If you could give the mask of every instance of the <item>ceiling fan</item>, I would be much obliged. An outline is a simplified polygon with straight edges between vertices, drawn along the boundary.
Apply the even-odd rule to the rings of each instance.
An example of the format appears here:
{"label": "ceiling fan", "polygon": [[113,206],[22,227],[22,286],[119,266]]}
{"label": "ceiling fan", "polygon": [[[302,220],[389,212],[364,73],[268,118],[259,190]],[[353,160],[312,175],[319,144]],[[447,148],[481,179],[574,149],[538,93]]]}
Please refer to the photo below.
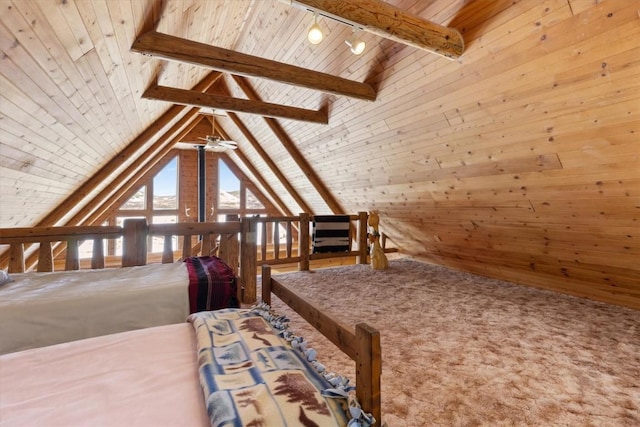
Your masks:
{"label": "ceiling fan", "polygon": [[215,117],[216,115],[214,111],[211,118],[212,126],[212,134],[205,137],[204,138],[200,137],[199,139],[205,141],[206,143],[204,147],[206,149],[217,152],[223,152],[230,149],[234,150],[238,148],[236,142],[231,140],[226,140],[216,134],[215,123]]}

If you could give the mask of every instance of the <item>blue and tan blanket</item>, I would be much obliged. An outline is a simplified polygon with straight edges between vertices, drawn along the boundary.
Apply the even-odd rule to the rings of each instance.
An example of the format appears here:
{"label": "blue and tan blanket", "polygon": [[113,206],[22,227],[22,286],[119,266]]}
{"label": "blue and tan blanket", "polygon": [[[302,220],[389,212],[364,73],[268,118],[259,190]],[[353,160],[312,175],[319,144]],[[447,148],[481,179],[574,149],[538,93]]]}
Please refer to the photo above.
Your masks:
{"label": "blue and tan blanket", "polygon": [[214,256],[203,256],[197,257],[189,257],[184,260],[187,266],[189,281],[189,286],[188,291],[189,295],[190,313],[227,308],[236,308],[240,307],[239,301],[237,295],[237,287],[236,278],[232,268],[221,259]]}
{"label": "blue and tan blanket", "polygon": [[200,381],[212,426],[295,426],[314,427],[346,426],[348,422],[343,406],[347,400],[325,397],[321,391],[333,386],[312,365],[308,359],[316,359],[307,352],[294,348],[262,317],[250,310],[228,310],[191,314],[188,320],[193,324],[196,334]]}

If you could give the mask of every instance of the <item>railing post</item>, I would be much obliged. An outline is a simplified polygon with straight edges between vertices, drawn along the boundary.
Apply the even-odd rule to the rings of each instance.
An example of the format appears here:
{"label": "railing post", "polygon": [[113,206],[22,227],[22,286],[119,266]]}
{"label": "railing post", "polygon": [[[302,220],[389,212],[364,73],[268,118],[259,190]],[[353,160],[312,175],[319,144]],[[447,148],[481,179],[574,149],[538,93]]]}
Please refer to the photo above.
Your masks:
{"label": "railing post", "polygon": [[302,213],[298,216],[300,217],[299,232],[299,271],[309,271],[309,259],[310,243],[309,229],[310,215],[307,213]]}
{"label": "railing post", "polygon": [[148,226],[145,218],[134,218],[124,219],[123,230],[123,248],[122,265],[123,267],[145,265],[147,256],[147,244]]}
{"label": "railing post", "polygon": [[368,216],[367,212],[358,212],[358,250],[357,263],[362,264],[367,264],[368,247],[367,236],[367,220]]}

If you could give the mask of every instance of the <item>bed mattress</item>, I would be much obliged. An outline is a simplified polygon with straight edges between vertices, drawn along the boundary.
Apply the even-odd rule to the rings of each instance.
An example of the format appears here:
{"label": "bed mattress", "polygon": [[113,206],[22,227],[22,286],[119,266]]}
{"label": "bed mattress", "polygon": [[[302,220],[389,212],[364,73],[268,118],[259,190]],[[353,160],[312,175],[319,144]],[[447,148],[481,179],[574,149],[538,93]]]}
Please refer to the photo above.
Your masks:
{"label": "bed mattress", "polygon": [[0,356],[0,419],[3,427],[44,426],[96,426],[111,427],[131,425],[148,426],[210,426],[199,382],[193,329],[191,324],[184,323],[168,325],[105,336],[13,353]]}
{"label": "bed mattress", "polygon": [[68,271],[45,273],[30,272],[11,275],[13,281],[3,285],[0,289],[0,354],[141,328],[184,322],[189,313],[189,297],[188,293],[189,279],[185,263],[177,262],[168,264],[153,264],[142,266],[111,269]]}

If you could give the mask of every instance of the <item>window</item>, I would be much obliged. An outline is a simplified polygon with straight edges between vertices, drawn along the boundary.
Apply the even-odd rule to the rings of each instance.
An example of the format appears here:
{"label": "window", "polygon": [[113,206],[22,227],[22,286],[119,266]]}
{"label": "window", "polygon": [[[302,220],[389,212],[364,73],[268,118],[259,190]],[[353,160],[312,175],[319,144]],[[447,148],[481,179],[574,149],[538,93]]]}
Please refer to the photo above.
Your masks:
{"label": "window", "polygon": [[146,186],[142,186],[131,198],[120,207],[121,210],[141,210],[145,209],[146,203]]}
{"label": "window", "polygon": [[174,157],[159,173],[154,176],[153,183],[153,210],[173,210],[177,209],[178,203],[178,190],[177,157]]}
{"label": "window", "polygon": [[[177,223],[178,219],[179,193],[178,156],[173,156],[160,171],[155,174],[152,180],[148,180],[127,202],[122,205],[116,214],[115,225],[122,226],[125,219],[134,218],[145,218],[148,224],[169,223]],[[160,237],[150,237],[147,243],[150,252],[162,252],[164,239]],[[122,255],[122,239],[118,239],[109,249],[109,255]],[[178,247],[177,242],[174,238],[173,245],[174,251]]]}
{"label": "window", "polygon": [[265,208],[264,206],[258,199],[251,191],[247,189],[246,192],[246,204],[245,202],[246,209],[255,209],[264,210]]}
{"label": "window", "polygon": [[240,203],[240,181],[222,160],[219,163],[219,174],[218,208],[219,210],[232,209],[236,210],[241,208]]}

